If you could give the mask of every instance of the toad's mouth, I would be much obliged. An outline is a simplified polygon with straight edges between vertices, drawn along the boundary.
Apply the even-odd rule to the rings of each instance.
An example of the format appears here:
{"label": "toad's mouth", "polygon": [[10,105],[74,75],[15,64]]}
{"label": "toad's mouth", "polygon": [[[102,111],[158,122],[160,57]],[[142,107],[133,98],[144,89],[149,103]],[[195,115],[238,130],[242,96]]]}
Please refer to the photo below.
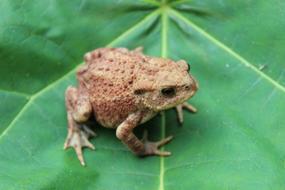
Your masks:
{"label": "toad's mouth", "polygon": [[167,102],[164,104],[156,107],[155,110],[156,111],[158,112],[161,111],[173,108],[178,105],[183,103],[195,95],[196,91],[192,90],[194,91],[192,91],[186,96],[184,95],[183,97],[183,95],[175,97],[172,101],[172,103]]}

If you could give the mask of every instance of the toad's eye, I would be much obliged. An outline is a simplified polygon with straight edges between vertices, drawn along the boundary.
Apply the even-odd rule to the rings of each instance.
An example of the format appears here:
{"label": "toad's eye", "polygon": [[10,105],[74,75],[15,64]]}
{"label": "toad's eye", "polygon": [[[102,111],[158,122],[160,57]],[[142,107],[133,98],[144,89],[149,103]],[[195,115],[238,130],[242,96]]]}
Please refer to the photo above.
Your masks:
{"label": "toad's eye", "polygon": [[166,97],[170,97],[168,98],[175,96],[176,92],[175,88],[171,87],[166,87],[168,88],[163,88],[161,91],[162,95]]}

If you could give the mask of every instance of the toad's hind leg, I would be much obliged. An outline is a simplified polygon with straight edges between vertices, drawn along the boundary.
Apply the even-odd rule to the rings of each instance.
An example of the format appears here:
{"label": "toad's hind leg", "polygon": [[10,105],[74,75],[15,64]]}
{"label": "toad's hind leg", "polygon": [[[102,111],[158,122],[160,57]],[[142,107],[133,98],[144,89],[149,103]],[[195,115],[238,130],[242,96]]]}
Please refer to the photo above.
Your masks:
{"label": "toad's hind leg", "polygon": [[65,96],[66,106],[67,110],[68,130],[68,134],[66,140],[64,144],[64,149],[71,147],[75,149],[77,156],[80,162],[84,167],[85,164],[84,159],[82,153],[82,147],[86,147],[90,148],[94,150],[95,148],[89,141],[88,139],[93,136],[95,136],[95,133],[86,126],[83,123],[87,121],[89,118],[92,112],[92,108],[89,101],[88,96],[83,93],[79,93],[78,89],[71,86],[67,88]]}

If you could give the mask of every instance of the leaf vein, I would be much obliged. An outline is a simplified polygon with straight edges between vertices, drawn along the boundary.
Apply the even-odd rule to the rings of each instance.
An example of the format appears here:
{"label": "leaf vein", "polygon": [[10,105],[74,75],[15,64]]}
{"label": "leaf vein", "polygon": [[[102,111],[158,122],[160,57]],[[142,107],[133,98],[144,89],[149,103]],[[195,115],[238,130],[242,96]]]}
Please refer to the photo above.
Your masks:
{"label": "leaf vein", "polygon": [[0,89],[0,93],[5,93],[14,94],[15,95],[24,97],[28,99],[28,97],[29,99],[31,95],[26,93],[16,91],[12,91],[3,89]]}
{"label": "leaf vein", "polygon": [[[162,26],[161,33],[161,56],[166,58],[167,56],[167,48],[168,46],[167,41],[168,25],[168,21],[167,12],[166,14],[167,9],[163,9],[161,13]],[[160,165],[159,184],[159,190],[164,190],[164,176],[165,172],[164,165],[164,158],[162,155],[160,158]],[[166,121],[164,112],[162,112],[161,123],[161,137],[162,139],[165,138],[165,123]],[[165,149],[162,146],[161,150]]]}
{"label": "leaf vein", "polygon": [[113,46],[123,39],[127,37],[132,33],[142,26],[150,20],[157,16],[159,12],[159,10],[156,10],[152,12],[146,16],[140,21],[124,32],[120,35],[107,45],[107,47],[111,47]]}

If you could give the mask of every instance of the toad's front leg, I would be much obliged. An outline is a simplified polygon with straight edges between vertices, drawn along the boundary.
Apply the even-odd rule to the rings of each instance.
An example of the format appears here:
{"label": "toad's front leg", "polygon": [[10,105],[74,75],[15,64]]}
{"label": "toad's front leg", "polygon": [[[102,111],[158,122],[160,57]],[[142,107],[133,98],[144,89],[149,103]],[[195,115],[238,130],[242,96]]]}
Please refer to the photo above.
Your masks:
{"label": "toad's front leg", "polygon": [[116,136],[125,144],[129,147],[129,149],[137,155],[142,156],[156,155],[163,156],[167,156],[171,154],[170,152],[157,150],[160,148],[160,147],[171,141],[173,137],[171,136],[168,137],[157,142],[152,142],[147,140],[147,136],[145,134],[144,137],[141,142],[135,135],[134,136],[133,130],[143,119],[145,117],[148,115],[147,111],[139,111],[128,116],[128,117],[124,122],[119,125],[116,131]]}
{"label": "toad's front leg", "polygon": [[182,124],[183,124],[184,119],[183,114],[183,108],[184,108],[193,113],[196,113],[197,111],[197,109],[193,106],[187,102],[185,102],[181,104],[176,106],[176,109],[179,123]]}
{"label": "toad's front leg", "polygon": [[68,129],[68,134],[64,145],[64,149],[67,149],[68,147],[72,147],[75,149],[77,156],[80,161],[80,163],[84,166],[85,164],[82,153],[82,148],[84,147],[88,147],[92,149],[96,148],[90,143],[88,139],[96,134],[92,131],[86,126],[83,123],[87,121],[92,113],[92,109],[91,105],[89,101],[88,95],[83,92],[78,92],[80,91],[76,88],[72,87],[68,87],[66,91],[66,98],[65,96],[66,102],[67,111]]}

